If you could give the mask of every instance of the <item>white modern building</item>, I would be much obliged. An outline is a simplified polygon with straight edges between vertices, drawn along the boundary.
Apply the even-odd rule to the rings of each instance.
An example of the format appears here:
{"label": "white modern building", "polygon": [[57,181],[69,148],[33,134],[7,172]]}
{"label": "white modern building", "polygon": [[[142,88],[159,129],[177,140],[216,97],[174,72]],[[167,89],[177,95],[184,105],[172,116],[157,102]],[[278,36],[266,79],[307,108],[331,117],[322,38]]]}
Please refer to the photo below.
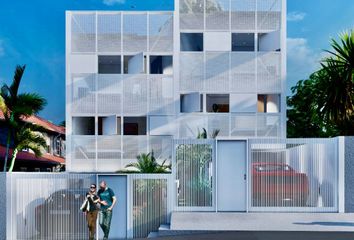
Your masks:
{"label": "white modern building", "polygon": [[[353,138],[313,139],[286,139],[286,98],[285,94],[286,56],[286,0],[175,0],[175,11],[66,11],[66,174],[22,174],[0,175],[2,187],[7,189],[5,198],[0,199],[7,207],[0,212],[0,219],[7,219],[6,224],[0,224],[8,239],[87,239],[87,230],[84,215],[78,210],[89,184],[105,180],[118,196],[118,202],[114,209],[110,235],[111,239],[142,238],[155,231],[171,234],[189,231],[270,231],[328,231],[327,224],[329,218],[339,231],[352,231],[351,215],[342,214],[354,211],[353,190]],[[172,174],[137,174],[115,173],[135,161],[138,154],[152,152],[159,161],[168,160],[172,163]],[[219,130],[217,138],[195,139],[205,128],[209,136]],[[269,217],[281,224],[269,224]],[[98,237],[102,237],[102,232],[98,229]]]}
{"label": "white modern building", "polygon": [[66,18],[66,90],[67,136],[68,140],[67,169],[72,172],[113,172],[124,168],[126,164],[135,160],[137,154],[153,151],[159,159],[172,159],[172,139],[196,138],[197,134],[205,128],[209,134],[216,130],[220,131],[217,137],[246,139],[253,138],[286,138],[286,98],[285,94],[286,52],[286,0],[176,0],[175,11],[159,12],[124,11],[118,12],[96,11],[68,11]]}

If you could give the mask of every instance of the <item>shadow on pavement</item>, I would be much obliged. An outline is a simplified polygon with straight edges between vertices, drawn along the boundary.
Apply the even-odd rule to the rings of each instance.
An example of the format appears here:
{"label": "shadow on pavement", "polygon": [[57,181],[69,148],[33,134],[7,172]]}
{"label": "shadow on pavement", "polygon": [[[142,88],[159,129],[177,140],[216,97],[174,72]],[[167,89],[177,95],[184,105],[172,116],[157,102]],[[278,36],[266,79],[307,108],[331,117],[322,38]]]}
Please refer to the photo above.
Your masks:
{"label": "shadow on pavement", "polygon": [[[313,225],[330,226],[341,226],[350,227],[354,227],[354,222],[306,222],[308,223],[304,222],[295,222],[292,224],[301,225]],[[354,232],[354,229],[353,230]]]}
{"label": "shadow on pavement", "polygon": [[175,236],[165,237],[160,237],[156,240],[200,240],[210,240],[214,239],[221,240],[354,240],[354,232],[216,232],[218,233],[200,234],[195,234]]}

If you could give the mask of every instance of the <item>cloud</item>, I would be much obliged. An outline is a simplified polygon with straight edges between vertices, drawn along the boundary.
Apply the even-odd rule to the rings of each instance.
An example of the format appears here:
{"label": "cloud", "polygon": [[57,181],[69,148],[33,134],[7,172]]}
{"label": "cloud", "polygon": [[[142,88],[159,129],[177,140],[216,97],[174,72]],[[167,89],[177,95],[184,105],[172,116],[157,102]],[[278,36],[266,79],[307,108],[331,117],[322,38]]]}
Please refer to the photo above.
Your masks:
{"label": "cloud", "polygon": [[288,84],[289,88],[295,85],[297,81],[308,78],[310,74],[311,74],[320,68],[320,60],[324,57],[324,53],[321,51],[316,51],[309,46],[307,39],[303,38],[287,38],[287,76]]}
{"label": "cloud", "polygon": [[103,0],[103,4],[110,6],[112,6],[118,4],[124,4],[125,2],[125,0]]}
{"label": "cloud", "polygon": [[0,40],[0,57],[4,56],[5,55],[4,42],[3,40]]}
{"label": "cloud", "polygon": [[307,14],[303,12],[299,12],[296,11],[288,13],[287,17],[287,21],[298,22],[304,20],[304,19],[306,15]]}

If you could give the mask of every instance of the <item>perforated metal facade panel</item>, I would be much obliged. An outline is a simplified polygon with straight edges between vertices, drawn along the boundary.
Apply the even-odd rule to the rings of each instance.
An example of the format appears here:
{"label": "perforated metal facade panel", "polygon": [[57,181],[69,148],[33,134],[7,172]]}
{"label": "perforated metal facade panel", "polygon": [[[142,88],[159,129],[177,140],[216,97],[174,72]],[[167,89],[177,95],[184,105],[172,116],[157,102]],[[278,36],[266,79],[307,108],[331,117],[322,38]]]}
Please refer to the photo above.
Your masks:
{"label": "perforated metal facade panel", "polygon": [[173,95],[174,95],[173,80],[173,76],[161,75],[149,76],[149,90],[150,88],[149,97],[149,114],[154,115],[173,115],[175,112],[175,105]]}
{"label": "perforated metal facade panel", "polygon": [[229,68],[230,70],[229,63],[229,52],[206,52],[205,61],[206,61],[205,66],[205,75],[206,73],[204,84],[204,91],[217,92],[227,92],[229,88]]}
{"label": "perforated metal facade panel", "polygon": [[120,74],[98,74],[97,81],[97,114],[121,114],[122,110],[123,90],[123,85],[122,78]]}
{"label": "perforated metal facade panel", "polygon": [[258,0],[257,3],[257,27],[259,31],[270,31],[279,30],[281,26],[281,7],[282,9],[281,1],[283,0],[261,0],[263,1]]}
{"label": "perforated metal facade panel", "polygon": [[180,53],[180,91],[199,91],[203,88],[204,74],[204,54],[202,53],[195,53],[189,52],[187,53]]}
{"label": "perforated metal facade panel", "polygon": [[147,25],[147,14],[141,13],[143,14],[124,14],[123,17],[123,48],[125,52],[146,52],[147,50],[147,36],[148,32]]}
{"label": "perforated metal facade panel", "polygon": [[238,93],[251,92],[255,92],[256,88],[256,59],[255,56],[257,55],[253,52],[231,52],[230,81],[230,91]]}
{"label": "perforated metal facade panel", "polygon": [[149,51],[154,52],[172,52],[173,50],[173,15],[171,14],[150,14],[149,17]]}
{"label": "perforated metal facade panel", "polygon": [[72,52],[96,52],[96,15],[92,13],[79,13],[77,14],[73,14],[71,20],[71,48]]}
{"label": "perforated metal facade panel", "polygon": [[257,58],[257,87],[259,92],[267,92],[274,93],[282,91],[281,72],[281,54],[278,52],[259,52]]}
{"label": "perforated metal facade panel", "polygon": [[204,0],[197,0],[193,1],[187,0],[181,0],[180,3],[180,30],[189,29],[197,30],[204,29]]}
{"label": "perforated metal facade panel", "polygon": [[123,76],[123,84],[124,88],[123,93],[124,97],[123,102],[123,113],[127,115],[131,114],[140,115],[145,115],[147,112],[147,106],[148,80],[146,75],[132,75],[128,74]]}
{"label": "perforated metal facade panel", "polygon": [[211,30],[227,30],[229,29],[230,21],[230,0],[206,0],[205,3],[205,13],[206,29]]}
{"label": "perforated metal facade panel", "polygon": [[71,89],[73,98],[72,99],[72,113],[79,114],[95,114],[95,104],[96,98],[95,93],[96,87],[95,83],[96,83],[96,74],[76,74],[72,76],[72,84]]}
{"label": "perforated metal facade panel", "polygon": [[100,52],[120,52],[121,50],[121,33],[122,35],[121,26],[121,14],[119,13],[111,13],[107,14],[98,14],[97,17],[97,51]]}

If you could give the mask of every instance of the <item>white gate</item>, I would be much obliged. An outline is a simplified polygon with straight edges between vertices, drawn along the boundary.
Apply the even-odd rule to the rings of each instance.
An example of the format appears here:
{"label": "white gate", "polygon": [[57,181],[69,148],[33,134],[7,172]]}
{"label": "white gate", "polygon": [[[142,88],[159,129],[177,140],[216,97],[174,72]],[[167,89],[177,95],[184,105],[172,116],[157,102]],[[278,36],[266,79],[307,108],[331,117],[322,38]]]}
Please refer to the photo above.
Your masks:
{"label": "white gate", "polygon": [[253,139],[249,141],[249,157],[250,161],[249,166],[249,211],[255,211],[288,212],[338,212],[338,168],[337,139]]}

